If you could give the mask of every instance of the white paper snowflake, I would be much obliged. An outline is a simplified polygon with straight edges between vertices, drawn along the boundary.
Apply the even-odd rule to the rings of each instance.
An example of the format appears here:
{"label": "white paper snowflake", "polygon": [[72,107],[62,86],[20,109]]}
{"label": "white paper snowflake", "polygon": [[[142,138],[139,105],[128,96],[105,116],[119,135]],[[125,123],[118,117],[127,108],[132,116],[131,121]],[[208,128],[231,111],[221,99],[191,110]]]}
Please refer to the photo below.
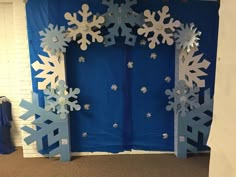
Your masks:
{"label": "white paper snowflake", "polygon": [[145,41],[144,39],[140,41],[140,45],[143,46],[145,46],[147,42],[146,43],[146,39]]}
{"label": "white paper snowflake", "polygon": [[88,111],[89,109],[90,111],[90,104],[85,104],[84,106],[84,110]]}
{"label": "white paper snowflake", "polygon": [[197,28],[192,22],[189,26],[189,24],[183,25],[185,24],[181,24],[180,28],[182,29],[176,30],[175,38],[176,40],[176,45],[178,49],[183,49],[188,51],[186,52],[190,52],[191,49],[199,46],[199,43],[201,32],[197,30]]}
{"label": "white paper snowflake", "polygon": [[168,139],[168,136],[170,136],[166,133],[163,134],[163,139]]}
{"label": "white paper snowflake", "polygon": [[79,21],[77,18],[77,13],[72,13],[74,14],[68,13],[70,12],[65,13],[65,19],[69,20],[68,25],[71,25],[72,27],[68,29],[68,37],[70,37],[79,44],[80,44],[80,48],[83,50],[87,50],[88,45],[92,44],[91,43],[88,39],[88,35],[90,35],[92,39],[92,42],[96,42],[95,41],[102,43],[100,42],[103,42],[103,37],[100,35],[101,33],[100,29],[102,25],[104,22],[104,17],[100,16],[101,17],[98,17],[95,15],[94,14],[93,17],[91,21],[89,21],[89,17],[91,17],[93,13],[89,12],[89,7],[87,4],[83,4],[82,7],[82,11],[79,10],[78,13],[79,14],[82,16],[82,21]]}
{"label": "white paper snowflake", "polygon": [[130,70],[131,69],[134,67],[134,62],[130,61],[131,62],[128,62],[127,66]]}
{"label": "white paper snowflake", "polygon": [[[171,45],[174,43],[173,34],[176,28],[180,26],[180,21],[176,20],[175,22],[173,18],[170,19],[168,23],[166,23],[167,20],[170,16],[170,14],[168,14],[169,10],[169,8],[168,6],[164,6],[162,9],[162,11],[158,11],[158,14],[160,17],[158,21],[157,22],[155,18],[156,12],[152,12],[151,14],[150,10],[145,10],[144,13],[145,18],[146,16],[145,22],[146,22],[143,26],[143,28],[139,28],[138,30],[138,34],[140,35],[144,35],[148,40],[150,42],[149,44],[149,48],[154,49],[158,44],[159,46],[160,42],[158,38],[160,36],[162,36],[162,43],[168,43],[166,44]],[[153,32],[153,36],[152,34]]]}
{"label": "white paper snowflake", "polygon": [[55,55],[59,53],[63,53],[66,52],[66,48],[64,47],[68,46],[67,43],[70,42],[70,38],[68,38],[66,33],[65,31],[65,27],[63,26],[59,28],[58,26],[53,27],[55,26],[53,24],[49,24],[47,29],[46,27],[45,30],[39,32],[40,36],[42,36],[44,37],[40,40],[42,41],[41,46],[44,49],[48,51],[50,51],[51,55]]}
{"label": "white paper snowflake", "polygon": [[146,115],[147,118],[151,118],[152,116],[152,115],[149,111]]}
{"label": "white paper snowflake", "polygon": [[114,84],[114,85],[111,86],[111,90],[116,91],[117,91],[118,87],[118,86]]}
{"label": "white paper snowflake", "polygon": [[147,87],[143,87],[139,90],[144,94],[146,94],[148,91]]}
{"label": "white paper snowflake", "polygon": [[79,58],[79,63],[84,63],[86,59],[84,59],[86,58],[82,56],[80,57]]}
{"label": "white paper snowflake", "polygon": [[87,134],[89,133],[85,132],[83,134],[82,132],[82,137],[85,138],[89,135]]}
{"label": "white paper snowflake", "polygon": [[49,86],[54,89],[57,85],[59,80],[61,80],[65,78],[64,69],[64,56],[63,54],[59,56],[53,55],[52,55],[49,53],[48,52],[49,57],[38,55],[41,60],[44,63],[40,63],[39,61],[34,62],[32,65],[32,66],[35,71],[39,71],[41,72],[34,77],[37,78],[43,79],[43,81],[38,82],[38,88],[39,90],[43,90],[47,88]]}
{"label": "white paper snowflake", "polygon": [[172,77],[168,76],[165,78],[165,82],[170,83],[171,82],[171,78]]}
{"label": "white paper snowflake", "polygon": [[113,128],[118,128],[118,124],[116,123],[114,123],[113,126]]}
{"label": "white paper snowflake", "polygon": [[155,53],[151,53],[150,58],[154,60],[158,59],[157,58],[157,54]]}
{"label": "white paper snowflake", "polygon": [[190,88],[184,83],[186,82],[182,80],[178,82],[174,89],[172,89],[172,91],[168,89],[165,92],[167,96],[168,94],[168,99],[172,101],[167,102],[170,104],[166,106],[166,110],[169,111],[173,109],[175,113],[179,115],[179,114],[183,117],[185,116],[188,111],[189,113],[189,111],[199,107],[200,106],[199,101],[199,93],[200,89],[197,87]]}
{"label": "white paper snowflake", "polygon": [[183,50],[180,52],[179,59],[179,80],[184,80],[189,87],[193,87],[194,82],[198,87],[205,87],[205,80],[201,79],[200,78],[200,77],[208,75],[201,69],[205,69],[205,70],[209,67],[210,63],[210,62],[204,59],[202,59],[203,54],[197,55],[195,55],[195,52],[199,51],[198,50],[196,47],[192,49],[191,49],[189,53]]}
{"label": "white paper snowflake", "polygon": [[[55,112],[55,110],[57,114],[60,115],[60,118],[65,119],[69,112],[68,108],[70,111],[77,110],[78,112],[81,108],[81,107],[78,103],[77,98],[77,94],[81,93],[80,92],[80,89],[77,88],[73,90],[71,87],[68,92],[67,89],[68,88],[63,80],[60,80],[59,83],[58,87],[55,89],[46,89],[45,88],[44,93],[46,96],[46,101],[45,110],[47,111],[51,111]],[[71,100],[73,99],[74,101]]]}

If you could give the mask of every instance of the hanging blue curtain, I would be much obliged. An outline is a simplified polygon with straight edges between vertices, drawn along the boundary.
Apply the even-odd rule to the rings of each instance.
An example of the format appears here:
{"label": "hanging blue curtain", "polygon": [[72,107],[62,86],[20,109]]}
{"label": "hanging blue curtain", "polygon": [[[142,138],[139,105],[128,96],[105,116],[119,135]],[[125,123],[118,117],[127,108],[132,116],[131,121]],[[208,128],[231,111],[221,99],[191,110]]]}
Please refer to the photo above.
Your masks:
{"label": "hanging blue curtain", "polygon": [[[148,46],[141,46],[139,43],[142,38],[138,37],[136,45],[132,47],[125,45],[123,38],[117,38],[116,45],[109,47],[105,47],[101,44],[93,44],[89,46],[87,51],[81,51],[77,42],[71,42],[66,53],[66,64],[67,80],[69,87],[76,88],[80,88],[79,101],[81,105],[88,104],[92,105],[89,111],[82,110],[78,112],[72,112],[70,115],[72,152],[93,152],[97,151],[112,152],[119,152],[132,149],[164,151],[173,151],[174,147],[174,117],[173,112],[167,112],[165,108],[168,102],[165,90],[174,87],[175,51],[175,46],[160,45],[153,50],[149,50]],[[218,11],[219,7],[218,3],[213,2],[190,1],[187,3],[182,3],[178,1],[165,2],[150,0],[138,0],[138,4],[132,8],[141,14],[146,8],[152,11],[160,10],[165,5],[169,6],[171,15],[174,19],[179,20],[183,23],[194,23],[202,33],[199,50],[211,63],[207,71],[208,75],[206,78],[206,88],[211,88],[213,96],[214,89],[218,27]],[[82,4],[87,3],[94,14],[98,13],[102,14],[106,12],[107,6],[102,5],[101,0],[94,0],[90,1],[84,0],[71,1],[65,0],[31,0],[26,4],[30,57],[32,63],[39,59],[38,54],[46,55],[40,47],[40,39],[39,32],[48,26],[49,23],[56,25],[68,27],[67,22],[64,17],[65,12],[76,12],[81,9]],[[37,82],[41,80],[33,78],[39,73],[32,70],[33,90],[39,94],[42,102],[44,98],[42,92],[37,90]],[[126,65],[130,61],[134,62],[134,67],[131,71]],[[86,63],[79,63],[78,58],[82,56],[86,59]],[[139,90],[143,87],[147,87],[148,91],[145,95]],[[157,60],[150,59],[151,53],[157,53]],[[117,91],[112,91],[110,87],[114,84],[118,86]],[[170,83],[165,82],[166,77],[172,78]],[[163,138],[164,133],[168,134],[168,139]],[[147,118],[146,113],[151,113],[151,117]],[[120,0],[115,2],[125,2]]]}

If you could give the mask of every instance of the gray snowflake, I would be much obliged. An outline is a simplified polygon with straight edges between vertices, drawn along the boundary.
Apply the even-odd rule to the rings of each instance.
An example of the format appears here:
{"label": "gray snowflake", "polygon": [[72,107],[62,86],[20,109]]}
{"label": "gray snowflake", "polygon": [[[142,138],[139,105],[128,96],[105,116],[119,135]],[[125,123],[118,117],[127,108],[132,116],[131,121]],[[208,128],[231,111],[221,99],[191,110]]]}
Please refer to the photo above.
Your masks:
{"label": "gray snowflake", "polygon": [[55,26],[53,24],[49,24],[47,29],[46,27],[45,30],[39,32],[40,36],[42,36],[44,37],[40,40],[42,41],[41,46],[44,50],[45,49],[51,53],[51,55],[55,55],[58,53],[63,52],[61,53],[66,52],[66,48],[64,47],[68,46],[67,43],[71,41],[70,40],[65,32],[65,27],[63,26],[59,28],[58,26],[53,27]]}
{"label": "gray snowflake", "polygon": [[71,101],[72,98],[77,99],[77,94],[81,93],[80,92],[80,89],[77,88],[73,90],[72,88],[69,89],[69,93],[67,90],[68,87],[66,86],[64,81],[60,79],[58,87],[55,89],[48,90],[50,89],[48,89],[44,90],[44,94],[47,95],[46,98],[47,103],[45,107],[45,110],[48,111],[53,110],[51,111],[56,111],[57,114],[60,115],[60,118],[65,119],[68,113],[69,113],[68,108],[69,107],[71,112],[72,111],[75,110],[79,111],[81,108],[81,106],[79,105],[77,100]]}
{"label": "gray snowflake", "polygon": [[183,118],[186,114],[186,113],[195,108],[197,108],[200,106],[199,101],[199,96],[198,92],[201,90],[197,87],[195,87],[191,88],[186,85],[185,81],[181,81],[183,80],[179,81],[174,89],[172,89],[172,91],[168,89],[165,92],[167,96],[168,94],[168,99],[171,100],[173,99],[173,101],[168,101],[169,105],[166,106],[166,110],[169,111],[173,109],[176,114],[178,115],[180,114]]}
{"label": "gray snowflake", "polygon": [[[114,0],[103,0],[102,2],[103,4],[108,6],[109,7],[107,11],[108,12],[104,14],[105,20],[104,26],[109,27],[108,32],[110,33],[104,37],[105,41],[105,46],[107,46],[114,45],[116,41],[115,42],[115,37],[119,37],[120,36],[125,37],[125,44],[129,45],[134,46],[136,41],[136,35],[132,34],[132,28],[130,28],[136,25],[141,25],[143,21],[143,19],[141,15],[133,11],[131,7],[137,3],[137,0],[126,0],[126,2],[121,4],[114,3]],[[127,25],[128,23],[131,27],[128,27]],[[114,25],[111,27],[109,26]],[[119,31],[120,29],[121,33]]]}

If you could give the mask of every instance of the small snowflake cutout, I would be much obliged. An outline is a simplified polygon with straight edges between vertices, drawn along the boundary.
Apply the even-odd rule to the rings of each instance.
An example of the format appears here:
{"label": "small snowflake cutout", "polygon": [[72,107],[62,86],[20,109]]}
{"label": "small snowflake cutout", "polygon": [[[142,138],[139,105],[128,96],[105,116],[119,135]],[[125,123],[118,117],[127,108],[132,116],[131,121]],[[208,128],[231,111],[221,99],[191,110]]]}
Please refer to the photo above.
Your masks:
{"label": "small snowflake cutout", "polygon": [[88,111],[89,109],[90,111],[90,104],[85,104],[84,106],[84,110]]}
{"label": "small snowflake cutout", "polygon": [[118,86],[114,84],[114,85],[111,86],[111,90],[116,91],[117,91],[118,87]]}
{"label": "small snowflake cutout", "polygon": [[79,63],[84,63],[85,61],[85,57],[81,56],[80,58],[79,56]]}
{"label": "small snowflake cutout", "polygon": [[163,139],[168,139],[168,134],[166,133],[163,134]]}
{"label": "small snowflake cutout", "polygon": [[118,124],[116,123],[114,123],[113,126],[113,128],[116,128],[114,129],[118,128]]}
{"label": "small snowflake cutout", "polygon": [[153,115],[149,112],[146,114],[146,118],[151,118],[152,116]]}
{"label": "small snowflake cutout", "polygon": [[146,94],[148,91],[147,87],[143,87],[139,90],[144,94]]}
{"label": "small snowflake cutout", "polygon": [[154,60],[158,59],[157,58],[157,54],[155,53],[151,53],[150,58]]}
{"label": "small snowflake cutout", "polygon": [[132,69],[134,66],[134,62],[130,61],[130,63],[129,61],[127,65],[129,69]]}
{"label": "small snowflake cutout", "polygon": [[145,41],[144,39],[140,41],[140,45],[143,46],[145,46],[147,42],[146,43],[146,39]]}
{"label": "small snowflake cutout", "polygon": [[170,83],[171,81],[171,77],[167,76],[165,79],[165,81],[166,83]]}
{"label": "small snowflake cutout", "polygon": [[85,138],[89,135],[87,134],[89,133],[85,132],[83,134],[82,132],[82,137]]}

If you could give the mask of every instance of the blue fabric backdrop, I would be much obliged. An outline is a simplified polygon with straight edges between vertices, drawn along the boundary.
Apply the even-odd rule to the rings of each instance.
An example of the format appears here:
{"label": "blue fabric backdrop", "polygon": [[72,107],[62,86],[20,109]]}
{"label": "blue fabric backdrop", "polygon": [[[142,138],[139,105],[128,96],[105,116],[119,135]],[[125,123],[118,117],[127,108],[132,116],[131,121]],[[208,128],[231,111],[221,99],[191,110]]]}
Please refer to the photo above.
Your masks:
{"label": "blue fabric backdrop", "polygon": [[[167,151],[173,151],[174,145],[174,114],[165,110],[168,101],[164,90],[168,88],[173,88],[174,82],[175,46],[160,45],[153,50],[148,49],[148,45],[144,46],[139,45],[140,38],[139,36],[135,47],[127,46],[123,44],[124,38],[117,39],[117,44],[111,47],[105,47],[101,44],[92,44],[87,51],[81,51],[77,43],[73,41],[67,49],[66,60],[67,80],[69,87],[78,87],[82,90],[79,96],[79,101],[81,105],[90,104],[92,108],[88,111],[82,110],[78,112],[73,112],[70,114],[71,122],[71,135],[72,151],[77,152],[82,151],[93,151],[118,152],[133,149]],[[206,78],[206,87],[212,89],[212,96],[214,92],[214,86],[217,42],[218,30],[218,11],[219,5],[215,2],[209,2],[189,1],[188,3],[172,2],[165,3],[154,0],[138,0],[138,5],[133,6],[134,10],[141,13],[146,9],[154,11],[160,10],[163,5],[168,5],[172,16],[184,23],[189,23],[194,22],[202,33],[200,44],[200,53],[204,53],[204,58],[208,59],[211,64],[207,71],[208,75]],[[100,0],[80,0],[74,1],[70,0],[30,0],[27,4],[27,12],[28,32],[31,64],[39,59],[38,54],[46,55],[40,47],[40,39],[39,32],[48,26],[49,23],[56,24],[67,27],[67,22],[64,18],[64,13],[69,12],[77,12],[83,3],[88,3],[93,13],[98,13],[102,14],[106,12],[107,6],[102,5]],[[42,92],[37,90],[37,82],[41,80],[33,78],[37,73],[32,69],[33,90],[39,93],[41,102],[43,100],[43,96]],[[154,52],[158,54],[157,60],[150,60],[150,54]],[[145,85],[148,89],[147,94],[142,94],[139,89]],[[128,61],[134,61],[134,68],[130,70],[127,66]],[[86,59],[86,63],[79,63],[78,58],[83,55]],[[165,83],[164,78],[169,75],[172,79],[170,83]],[[115,92],[110,89],[113,84],[118,85],[118,90]],[[168,132],[168,139],[163,139],[162,134]],[[153,114],[151,118],[146,118],[147,111]],[[89,135],[83,139],[82,135],[85,132]],[[113,128],[114,123],[118,123],[118,128]]]}

